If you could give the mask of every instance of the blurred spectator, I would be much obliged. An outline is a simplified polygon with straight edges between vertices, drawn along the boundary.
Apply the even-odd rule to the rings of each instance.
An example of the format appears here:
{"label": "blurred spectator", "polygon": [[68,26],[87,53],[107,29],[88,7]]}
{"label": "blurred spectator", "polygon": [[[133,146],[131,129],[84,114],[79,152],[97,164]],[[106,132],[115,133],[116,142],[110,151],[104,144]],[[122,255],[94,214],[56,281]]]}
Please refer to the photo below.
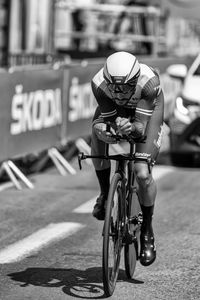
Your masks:
{"label": "blurred spectator", "polygon": [[[97,2],[94,0],[88,0],[83,2],[80,0],[76,0],[74,4],[76,4],[80,7],[73,11],[72,14],[73,23],[74,31],[76,31],[80,33],[87,33],[88,37],[82,37],[84,38],[78,37],[74,37],[74,39],[73,39],[76,49],[77,50],[81,51],[88,50],[92,50],[96,49],[96,44],[97,44],[95,35],[96,31],[96,19],[93,13],[91,13],[88,9],[87,11],[87,6],[89,6],[94,4]],[[79,8],[83,6],[83,9]]]}
{"label": "blurred spectator", "polygon": [[[72,18],[73,26],[73,30],[79,32],[84,31],[84,27],[85,27],[83,16],[82,18],[83,13],[81,9],[77,9],[73,11],[72,12],[71,14]],[[73,41],[74,45],[77,50],[80,48],[80,44],[81,40],[82,39],[74,37]]]}
{"label": "blurred spectator", "polygon": [[[130,33],[141,35],[148,35],[148,28],[147,19],[145,15],[146,14],[137,14],[133,15],[126,12],[122,12],[119,16],[114,29],[113,33],[117,34],[118,33],[132,34]],[[151,43],[147,42],[131,42],[132,51],[133,51],[138,54],[151,54],[152,50]],[[123,3],[126,6],[147,6],[148,4],[146,1],[128,0]]]}

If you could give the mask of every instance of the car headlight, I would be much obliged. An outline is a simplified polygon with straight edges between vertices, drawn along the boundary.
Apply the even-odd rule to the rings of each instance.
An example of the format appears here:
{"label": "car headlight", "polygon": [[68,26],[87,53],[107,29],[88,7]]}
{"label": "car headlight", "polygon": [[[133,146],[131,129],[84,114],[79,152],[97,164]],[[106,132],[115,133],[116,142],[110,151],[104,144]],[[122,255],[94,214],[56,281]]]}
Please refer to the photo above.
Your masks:
{"label": "car headlight", "polygon": [[178,111],[184,115],[188,115],[189,113],[189,109],[188,111],[187,105],[184,101],[182,97],[178,96],[180,97],[177,97],[176,102],[176,107]]}
{"label": "car headlight", "polygon": [[175,103],[174,116],[173,120],[180,125],[187,126],[185,125],[189,124],[199,116],[200,116],[200,104],[196,102],[189,99],[187,99],[180,95],[180,96],[177,97]]}
{"label": "car headlight", "polygon": [[184,118],[189,118],[190,120],[191,121],[200,116],[200,103],[187,99],[181,96],[178,96],[176,100],[176,109],[178,114]]}

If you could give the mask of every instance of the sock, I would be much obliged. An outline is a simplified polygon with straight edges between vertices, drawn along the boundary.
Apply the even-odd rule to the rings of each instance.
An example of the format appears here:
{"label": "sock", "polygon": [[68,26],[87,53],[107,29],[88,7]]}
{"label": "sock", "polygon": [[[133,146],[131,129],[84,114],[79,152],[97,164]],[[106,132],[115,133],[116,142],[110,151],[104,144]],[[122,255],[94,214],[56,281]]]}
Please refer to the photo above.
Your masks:
{"label": "sock", "polygon": [[141,205],[141,207],[143,215],[143,221],[141,230],[146,233],[150,233],[149,232],[153,234],[152,222],[152,218],[154,210],[154,205],[150,206],[145,206]]}
{"label": "sock", "polygon": [[110,181],[110,176],[111,168],[107,168],[107,169],[100,170],[96,170],[96,174],[99,182],[101,193],[102,194],[106,196],[107,197],[109,191]]}

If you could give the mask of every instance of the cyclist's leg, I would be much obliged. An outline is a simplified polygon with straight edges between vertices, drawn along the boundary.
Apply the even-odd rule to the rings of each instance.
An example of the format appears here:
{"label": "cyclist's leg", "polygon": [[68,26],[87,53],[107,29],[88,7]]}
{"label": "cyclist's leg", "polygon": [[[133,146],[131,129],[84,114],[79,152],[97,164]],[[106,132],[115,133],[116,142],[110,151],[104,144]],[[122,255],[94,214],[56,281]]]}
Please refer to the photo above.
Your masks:
{"label": "cyclist's leg", "polygon": [[138,161],[135,165],[136,173],[136,177],[138,184],[138,195],[143,215],[143,222],[141,228],[141,232],[140,239],[141,243],[140,254],[140,260],[141,264],[145,266],[149,265],[154,262],[156,256],[156,252],[154,236],[152,223],[152,219],[154,210],[154,206],[156,195],[156,184],[152,176],[149,172],[147,164]]}
{"label": "cyclist's leg", "polygon": [[[110,178],[110,162],[109,160],[99,159],[92,159],[95,170],[99,184],[100,188],[100,194],[97,200],[93,210],[93,216],[100,220],[103,220],[105,216],[105,202],[106,202],[109,190]],[[92,126],[91,147],[91,154],[94,155],[104,155],[105,153],[105,149],[106,145],[104,141],[99,140],[97,136],[93,127]],[[93,124],[95,124],[95,122],[102,121],[100,118],[100,112],[98,107],[97,109],[93,120]]]}
{"label": "cyclist's leg", "polygon": [[142,143],[136,145],[136,156],[137,160],[135,164],[135,169],[136,177],[138,184],[138,194],[143,214],[143,222],[141,230],[141,251],[140,260],[143,265],[150,265],[154,261],[156,257],[156,253],[154,241],[154,237],[152,223],[152,218],[154,210],[154,206],[157,192],[156,184],[152,176],[149,172],[148,166],[146,162],[140,160],[145,157],[151,157],[154,162],[155,162],[158,155],[161,144],[161,140],[163,129],[163,98],[161,97],[153,113],[149,122],[146,134],[147,138],[146,143],[142,144]]}

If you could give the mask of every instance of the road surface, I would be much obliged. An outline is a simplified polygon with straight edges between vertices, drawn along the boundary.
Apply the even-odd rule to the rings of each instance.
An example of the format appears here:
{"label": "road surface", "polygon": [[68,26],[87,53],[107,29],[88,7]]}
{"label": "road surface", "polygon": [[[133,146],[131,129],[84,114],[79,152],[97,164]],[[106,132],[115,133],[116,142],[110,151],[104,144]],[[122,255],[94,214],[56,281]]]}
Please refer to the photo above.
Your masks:
{"label": "road surface", "polygon": [[[90,215],[95,198],[98,194],[98,187],[92,166],[83,162],[83,170],[79,171],[75,161],[74,166],[77,172],[75,175],[61,176],[54,167],[43,173],[35,174],[29,178],[36,187],[32,190],[25,187],[20,192],[13,187],[6,189],[1,189],[0,196],[1,205],[0,219],[0,300],[31,300],[101,299],[105,298],[101,277],[102,227],[103,223],[96,220]],[[154,175],[158,185],[158,193],[155,211],[154,222],[153,220],[157,247],[157,258],[154,264],[148,267],[142,267],[138,261],[133,281],[126,279],[122,259],[119,276],[114,295],[109,299],[166,300],[188,300],[200,299],[200,198],[199,169],[188,169],[157,165],[154,170]]]}

